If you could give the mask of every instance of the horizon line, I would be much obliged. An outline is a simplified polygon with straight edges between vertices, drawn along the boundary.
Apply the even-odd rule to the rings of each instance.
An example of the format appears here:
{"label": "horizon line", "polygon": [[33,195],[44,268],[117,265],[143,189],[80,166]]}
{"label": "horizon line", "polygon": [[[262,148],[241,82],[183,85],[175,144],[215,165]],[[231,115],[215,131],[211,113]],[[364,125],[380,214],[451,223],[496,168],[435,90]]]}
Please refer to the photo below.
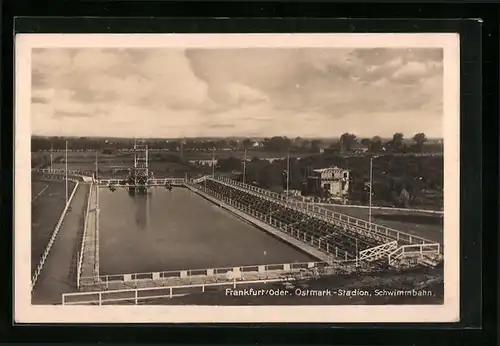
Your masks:
{"label": "horizon line", "polygon": [[[267,136],[240,136],[236,135],[232,136],[194,136],[172,137],[145,137],[137,136],[139,137],[123,136],[84,135],[54,135],[32,134],[30,138],[37,137],[42,137],[79,138],[119,139],[135,139],[139,140],[156,139],[162,139],[166,140],[175,139],[216,139],[239,138],[249,139],[260,138],[265,138],[282,137],[292,139],[300,138],[305,139],[339,139],[341,135],[333,137],[319,136],[302,136],[298,135],[292,136],[279,135]],[[379,135],[365,136],[359,136],[354,133],[357,139],[371,139],[377,136],[383,139],[392,138],[392,136],[383,136]],[[444,139],[444,137],[427,136],[428,139]],[[403,139],[411,139],[411,137],[404,136]],[[345,133],[354,134],[349,132]]]}

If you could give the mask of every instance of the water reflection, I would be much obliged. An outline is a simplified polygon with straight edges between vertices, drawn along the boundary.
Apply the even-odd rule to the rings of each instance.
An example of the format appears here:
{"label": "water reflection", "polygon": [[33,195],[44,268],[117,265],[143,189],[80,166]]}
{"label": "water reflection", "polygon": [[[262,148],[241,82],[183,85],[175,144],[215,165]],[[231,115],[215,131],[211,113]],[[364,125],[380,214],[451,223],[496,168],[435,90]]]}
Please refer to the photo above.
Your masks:
{"label": "water reflection", "polygon": [[136,194],[133,198],[135,206],[135,222],[139,229],[144,230],[148,228],[150,208],[152,194],[142,195],[144,194]]}

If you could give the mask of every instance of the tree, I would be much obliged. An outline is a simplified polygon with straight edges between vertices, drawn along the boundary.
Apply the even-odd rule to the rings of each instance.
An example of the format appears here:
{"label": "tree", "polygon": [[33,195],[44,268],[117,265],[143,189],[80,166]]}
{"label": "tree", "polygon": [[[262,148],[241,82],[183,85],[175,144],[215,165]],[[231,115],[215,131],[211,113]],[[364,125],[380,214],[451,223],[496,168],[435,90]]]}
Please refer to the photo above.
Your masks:
{"label": "tree", "polygon": [[284,152],[288,151],[291,147],[291,145],[292,141],[288,138],[286,137],[282,137],[276,136],[264,141],[264,146],[266,150],[276,152]]}
{"label": "tree", "polygon": [[316,153],[320,152],[320,150],[322,142],[321,140],[312,140],[310,146],[311,148],[311,152]]}
{"label": "tree", "polygon": [[353,134],[347,133],[343,133],[340,138],[341,148],[342,151],[351,151],[353,147],[356,142],[356,136]]}
{"label": "tree", "polygon": [[305,151],[308,151],[310,149],[310,145],[311,145],[310,141],[306,139],[303,139],[301,143],[301,149]]}
{"label": "tree", "polygon": [[374,136],[371,140],[371,141],[369,149],[372,152],[377,153],[375,152],[380,152],[382,149],[382,141],[380,136]]}
{"label": "tree", "polygon": [[362,145],[368,148],[370,148],[371,144],[371,140],[368,138],[363,138],[360,142]]}
{"label": "tree", "polygon": [[420,152],[424,151],[423,150],[424,143],[427,141],[426,135],[423,133],[418,133],[414,135],[412,139],[416,144]]}
{"label": "tree", "polygon": [[233,157],[223,159],[219,159],[217,162],[216,168],[218,171],[225,172],[229,172],[236,171],[241,169],[241,160],[237,158]]}
{"label": "tree", "polygon": [[242,145],[244,149],[248,149],[252,147],[252,141],[249,139],[245,139],[242,141]]}
{"label": "tree", "polygon": [[404,135],[401,133],[394,133],[391,145],[393,151],[401,151],[403,144]]}

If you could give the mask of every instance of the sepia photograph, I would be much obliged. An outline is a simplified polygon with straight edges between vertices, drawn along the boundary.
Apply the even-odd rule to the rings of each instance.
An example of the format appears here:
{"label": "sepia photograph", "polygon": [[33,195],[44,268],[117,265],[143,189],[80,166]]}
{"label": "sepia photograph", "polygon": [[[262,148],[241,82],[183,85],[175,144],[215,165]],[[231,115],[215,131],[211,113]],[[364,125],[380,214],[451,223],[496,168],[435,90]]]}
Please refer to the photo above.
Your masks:
{"label": "sepia photograph", "polygon": [[15,188],[15,319],[21,322],[164,322],[453,322],[459,319],[459,37],[451,34],[317,34],[117,35],[23,34],[16,37]]}

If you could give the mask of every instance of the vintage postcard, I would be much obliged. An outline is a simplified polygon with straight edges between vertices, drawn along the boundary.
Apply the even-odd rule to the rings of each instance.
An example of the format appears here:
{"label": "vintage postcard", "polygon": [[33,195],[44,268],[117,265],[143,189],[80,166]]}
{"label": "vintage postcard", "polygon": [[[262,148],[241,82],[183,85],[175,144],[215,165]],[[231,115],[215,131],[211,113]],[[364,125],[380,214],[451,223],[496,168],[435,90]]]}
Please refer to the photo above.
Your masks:
{"label": "vintage postcard", "polygon": [[119,35],[23,34],[16,36],[15,189],[15,314],[16,322],[152,323],[191,322],[454,322],[459,320],[459,35],[450,34],[309,34]]}

